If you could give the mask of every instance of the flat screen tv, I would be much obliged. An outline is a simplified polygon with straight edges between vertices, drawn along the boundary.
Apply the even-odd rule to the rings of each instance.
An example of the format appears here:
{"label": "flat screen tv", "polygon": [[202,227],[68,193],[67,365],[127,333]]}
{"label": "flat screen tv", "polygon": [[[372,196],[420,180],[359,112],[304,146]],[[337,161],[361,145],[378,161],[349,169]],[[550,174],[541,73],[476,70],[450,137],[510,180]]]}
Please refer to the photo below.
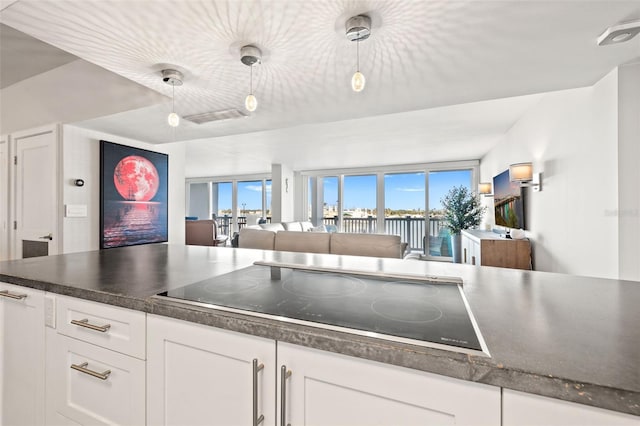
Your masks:
{"label": "flat screen tv", "polygon": [[517,182],[511,182],[509,178],[509,169],[493,177],[495,223],[498,225],[516,229],[526,229],[524,218],[524,203],[523,190]]}
{"label": "flat screen tv", "polygon": [[100,140],[100,249],[152,243],[166,242],[168,238],[168,155]]}

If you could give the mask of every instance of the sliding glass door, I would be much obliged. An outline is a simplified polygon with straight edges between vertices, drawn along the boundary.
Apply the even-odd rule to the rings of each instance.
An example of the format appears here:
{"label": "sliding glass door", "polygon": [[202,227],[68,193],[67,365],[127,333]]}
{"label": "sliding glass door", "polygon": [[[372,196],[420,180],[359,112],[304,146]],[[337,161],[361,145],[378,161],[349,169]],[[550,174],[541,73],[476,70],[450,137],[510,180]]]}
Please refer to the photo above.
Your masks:
{"label": "sliding glass door", "polygon": [[444,215],[441,200],[452,187],[463,186],[471,190],[473,173],[471,169],[466,169],[462,170],[450,170],[430,171],[428,174],[428,190],[429,219],[427,233],[427,237],[428,243],[425,248],[424,252],[428,257],[435,258],[452,258],[452,252],[450,234],[443,219]]}

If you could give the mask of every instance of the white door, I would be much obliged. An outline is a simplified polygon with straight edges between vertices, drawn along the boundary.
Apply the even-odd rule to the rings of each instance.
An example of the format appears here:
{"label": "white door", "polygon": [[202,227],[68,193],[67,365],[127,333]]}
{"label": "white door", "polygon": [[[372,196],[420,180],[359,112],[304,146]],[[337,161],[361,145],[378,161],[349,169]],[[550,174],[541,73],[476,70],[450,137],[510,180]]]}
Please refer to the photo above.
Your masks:
{"label": "white door", "polygon": [[58,226],[58,165],[59,161],[58,150],[58,130],[56,125],[13,134],[12,138],[15,148],[14,166],[15,174],[15,210],[14,217],[13,258],[18,258],[58,254],[61,241],[61,237]]}
{"label": "white door", "polygon": [[223,425],[227,426],[252,424],[263,416],[260,426],[275,425],[275,371],[276,345],[275,341],[164,317],[147,315],[147,420],[149,425]]}
{"label": "white door", "polygon": [[9,242],[9,157],[9,140],[8,136],[0,136],[0,261],[10,259]]}
{"label": "white door", "polygon": [[[278,342],[278,416],[284,410],[285,420],[279,418],[277,424],[338,426],[343,425],[357,426],[394,425],[500,425],[501,394],[500,388],[446,377],[409,369]],[[292,374],[282,381],[282,366]]]}

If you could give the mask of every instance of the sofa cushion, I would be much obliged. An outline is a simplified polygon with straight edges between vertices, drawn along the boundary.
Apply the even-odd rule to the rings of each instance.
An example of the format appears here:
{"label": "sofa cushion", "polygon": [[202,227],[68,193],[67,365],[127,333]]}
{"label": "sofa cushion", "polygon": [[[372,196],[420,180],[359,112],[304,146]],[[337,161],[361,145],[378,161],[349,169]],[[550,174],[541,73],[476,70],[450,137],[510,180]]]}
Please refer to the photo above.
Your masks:
{"label": "sofa cushion", "polygon": [[281,224],[283,225],[285,230],[290,231],[303,231],[302,227],[300,222],[285,222]]}
{"label": "sofa cushion", "polygon": [[238,246],[241,248],[250,248],[268,250],[274,250],[275,232],[268,230],[260,229],[242,228],[239,233]]}
{"label": "sofa cushion", "polygon": [[312,223],[307,221],[302,221],[304,222],[300,222],[302,232],[303,231],[309,231],[313,228],[313,224]]}
{"label": "sofa cushion", "polygon": [[276,233],[275,240],[275,250],[296,252],[317,253],[330,253],[330,234],[326,233],[317,233],[298,231],[285,231]]}
{"label": "sofa cushion", "polygon": [[368,256],[373,257],[402,258],[401,240],[400,236],[394,235],[372,234],[344,233],[331,233],[330,250],[331,254]]}
{"label": "sofa cushion", "polygon": [[280,223],[266,223],[258,225],[264,230],[277,231],[285,230],[284,226]]}

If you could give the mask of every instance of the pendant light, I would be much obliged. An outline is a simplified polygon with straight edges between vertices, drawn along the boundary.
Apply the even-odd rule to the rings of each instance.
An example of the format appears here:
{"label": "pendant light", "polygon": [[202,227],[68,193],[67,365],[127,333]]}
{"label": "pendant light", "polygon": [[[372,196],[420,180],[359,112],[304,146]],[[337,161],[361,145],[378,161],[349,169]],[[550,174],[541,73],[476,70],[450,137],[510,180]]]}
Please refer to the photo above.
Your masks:
{"label": "pendant light", "polygon": [[348,19],[346,23],[346,36],[348,40],[356,42],[356,71],[353,75],[351,81],[352,89],[356,92],[360,92],[364,89],[366,81],[364,74],[360,71],[359,60],[359,43],[369,37],[371,33],[371,21],[369,17],[365,15],[358,15]]}
{"label": "pendant light", "polygon": [[179,126],[180,118],[177,113],[175,113],[174,103],[175,99],[175,86],[181,86],[183,83],[183,77],[182,73],[176,70],[170,69],[166,69],[162,71],[163,81],[168,84],[172,85],[172,109],[170,113],[167,118],[168,123],[171,127],[175,127]]}
{"label": "pendant light", "polygon": [[258,102],[253,92],[253,87],[252,76],[253,66],[261,63],[261,59],[262,55],[260,49],[252,45],[248,45],[241,48],[241,62],[246,65],[250,67],[250,88],[249,93],[245,99],[245,107],[248,111],[252,112],[257,109]]}

